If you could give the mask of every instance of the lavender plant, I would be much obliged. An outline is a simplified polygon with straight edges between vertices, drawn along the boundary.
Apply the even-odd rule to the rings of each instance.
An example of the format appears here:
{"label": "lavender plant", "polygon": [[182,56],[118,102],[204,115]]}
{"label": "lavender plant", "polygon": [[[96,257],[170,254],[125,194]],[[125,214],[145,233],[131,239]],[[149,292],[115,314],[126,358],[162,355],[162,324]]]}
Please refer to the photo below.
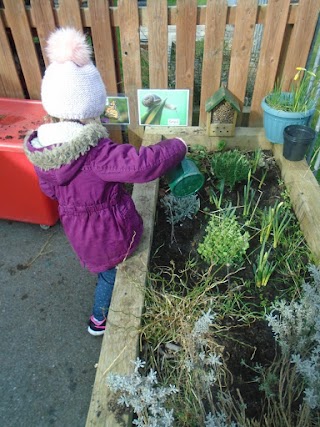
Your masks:
{"label": "lavender plant", "polygon": [[187,218],[192,219],[198,211],[200,207],[200,201],[196,193],[192,195],[184,197],[176,197],[171,194],[166,195],[161,199],[161,203],[165,210],[167,220],[171,225],[175,225],[182,222]]}
{"label": "lavender plant", "polygon": [[145,362],[137,358],[134,364],[134,372],[130,375],[124,375],[109,373],[107,380],[109,388],[114,392],[120,394],[117,403],[126,406],[127,408],[131,407],[138,418],[133,420],[132,424],[141,427],[169,427],[173,426],[173,410],[168,410],[165,404],[168,397],[178,392],[177,388],[171,384],[169,387],[158,386],[157,374],[152,368],[145,377],[140,374],[139,370],[145,366]]}
{"label": "lavender plant", "polygon": [[276,339],[284,355],[291,360],[291,363],[295,365],[297,371],[301,376],[304,382],[304,398],[307,405],[312,409],[320,409],[320,268],[313,265],[308,268],[311,275],[311,280],[309,283],[305,282],[302,287],[302,294],[300,300],[291,302],[279,301],[273,304],[273,308],[267,319],[272,329]]}
{"label": "lavender plant", "polygon": [[206,417],[205,423],[205,427],[236,427],[239,425],[234,422],[228,423],[226,414],[219,412],[213,414],[210,412]]}

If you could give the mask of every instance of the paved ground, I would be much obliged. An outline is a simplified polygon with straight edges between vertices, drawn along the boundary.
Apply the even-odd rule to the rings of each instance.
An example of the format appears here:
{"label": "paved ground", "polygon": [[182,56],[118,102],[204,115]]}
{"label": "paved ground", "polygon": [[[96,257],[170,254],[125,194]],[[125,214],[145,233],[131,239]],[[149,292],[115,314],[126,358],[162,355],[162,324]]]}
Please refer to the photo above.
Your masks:
{"label": "paved ground", "polygon": [[39,225],[0,220],[0,283],[1,289],[0,308],[1,324],[0,341],[1,345],[0,358],[0,426],[7,427],[81,427],[85,425],[95,373],[94,365],[98,362],[102,337],[92,337],[86,332],[88,318],[91,310],[95,281],[95,277],[81,268],[66,239],[59,223],[48,230],[41,229]]}

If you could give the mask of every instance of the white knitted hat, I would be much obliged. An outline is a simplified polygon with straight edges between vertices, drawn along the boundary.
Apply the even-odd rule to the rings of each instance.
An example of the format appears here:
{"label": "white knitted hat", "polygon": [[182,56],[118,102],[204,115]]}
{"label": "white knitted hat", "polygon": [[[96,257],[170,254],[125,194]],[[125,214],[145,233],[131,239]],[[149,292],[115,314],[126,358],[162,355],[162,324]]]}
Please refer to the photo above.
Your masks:
{"label": "white knitted hat", "polygon": [[99,117],[103,112],[106,104],[106,92],[105,87],[99,72],[92,62],[91,57],[92,50],[86,41],[85,36],[80,32],[72,28],[61,28],[52,33],[49,38],[46,50],[50,61],[42,81],[41,95],[44,108],[49,115],[62,119],[76,119],[78,120]]}

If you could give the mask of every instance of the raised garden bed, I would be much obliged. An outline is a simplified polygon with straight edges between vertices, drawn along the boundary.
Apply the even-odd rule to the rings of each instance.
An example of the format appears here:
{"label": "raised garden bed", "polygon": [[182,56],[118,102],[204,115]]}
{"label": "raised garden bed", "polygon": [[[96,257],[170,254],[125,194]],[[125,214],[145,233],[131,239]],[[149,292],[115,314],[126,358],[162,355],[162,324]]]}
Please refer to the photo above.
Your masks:
{"label": "raised garden bed", "polygon": [[[134,185],[133,194],[136,204],[144,219],[145,227],[144,237],[137,253],[119,267],[111,309],[108,320],[109,326],[103,339],[102,348],[87,422],[88,426],[106,425],[111,426],[124,425],[115,416],[109,405],[112,400],[112,394],[106,384],[106,375],[110,372],[124,374],[132,373],[133,367],[131,361],[135,360],[138,354],[138,348],[140,319],[144,302],[144,287],[147,276],[158,193],[158,182],[153,182],[146,185]],[[320,260],[320,251],[318,243],[320,239],[320,221],[318,215],[320,204],[320,191],[317,183],[305,162],[292,163],[283,159],[281,152],[281,146],[272,146],[265,140],[264,133],[261,129],[237,129],[235,136],[228,139],[228,148],[238,148],[244,151],[252,151],[259,147],[264,150],[271,150],[281,170],[282,177],[290,194],[291,201],[301,225],[306,240],[316,260]],[[213,150],[218,147],[219,140],[215,138],[208,138],[203,129],[196,128],[171,129],[161,129],[164,136],[176,135],[183,136],[189,145],[196,144],[204,145]],[[146,130],[144,144],[151,144],[161,138],[156,129],[151,128]],[[125,423],[130,426],[130,418],[125,414]],[[265,353],[272,352],[272,349],[267,349]],[[265,332],[262,327],[261,338]],[[265,357],[272,357],[271,353]]]}

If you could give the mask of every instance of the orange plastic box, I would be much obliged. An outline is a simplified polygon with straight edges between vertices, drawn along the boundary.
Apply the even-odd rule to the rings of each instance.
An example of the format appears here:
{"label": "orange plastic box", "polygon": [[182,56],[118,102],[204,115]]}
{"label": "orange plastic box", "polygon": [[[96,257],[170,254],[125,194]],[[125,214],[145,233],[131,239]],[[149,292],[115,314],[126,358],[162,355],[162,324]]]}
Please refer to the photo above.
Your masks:
{"label": "orange plastic box", "polygon": [[23,150],[23,143],[25,135],[29,130],[36,129],[43,121],[43,119],[46,114],[40,101],[14,99],[8,98],[0,98],[0,218],[49,226],[55,225],[59,218],[57,202],[52,200],[43,194],[39,186],[36,174],[32,165],[27,158]]}

